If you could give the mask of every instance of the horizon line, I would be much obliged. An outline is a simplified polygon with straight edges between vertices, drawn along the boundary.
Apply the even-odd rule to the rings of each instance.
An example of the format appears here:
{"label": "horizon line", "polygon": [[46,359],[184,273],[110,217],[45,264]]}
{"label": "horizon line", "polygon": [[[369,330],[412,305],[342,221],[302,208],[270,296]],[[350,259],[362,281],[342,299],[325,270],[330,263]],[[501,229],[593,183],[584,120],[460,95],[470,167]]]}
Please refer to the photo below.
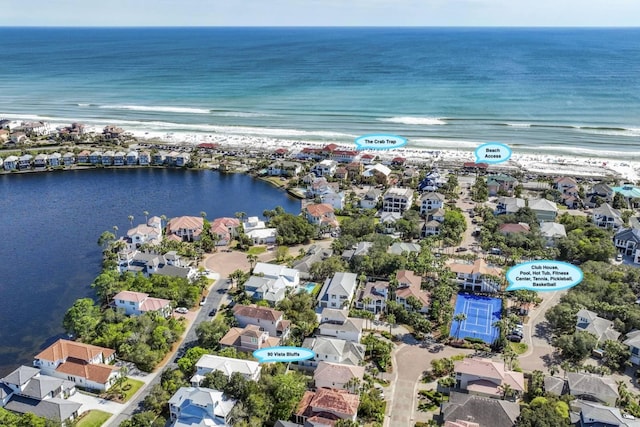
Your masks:
{"label": "horizon line", "polygon": [[40,28],[63,29],[162,29],[170,28],[175,29],[213,29],[218,28],[223,29],[228,28],[249,29],[253,28],[276,29],[319,29],[323,28],[360,29],[468,29],[640,29],[640,25],[635,26],[625,25],[620,26],[608,25],[0,25],[0,29],[17,28],[31,28],[36,29]]}

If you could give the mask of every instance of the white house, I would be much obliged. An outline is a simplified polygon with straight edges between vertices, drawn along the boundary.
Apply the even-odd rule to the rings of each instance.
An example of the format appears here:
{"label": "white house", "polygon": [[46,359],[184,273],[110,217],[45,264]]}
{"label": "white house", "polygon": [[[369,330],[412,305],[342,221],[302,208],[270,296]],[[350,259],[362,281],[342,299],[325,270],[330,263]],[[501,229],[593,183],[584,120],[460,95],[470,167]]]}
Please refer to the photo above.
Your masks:
{"label": "white house", "polygon": [[383,196],[383,206],[382,210],[385,212],[398,212],[403,213],[413,205],[413,190],[409,188],[390,187]]}
{"label": "white house", "polygon": [[494,278],[502,276],[502,269],[490,266],[482,259],[478,259],[472,264],[454,262],[447,265],[450,270],[456,274],[456,278],[459,284],[463,289],[478,292],[498,292],[500,289],[500,282]]}
{"label": "white house", "polygon": [[237,401],[228,398],[220,391],[207,388],[193,387],[181,387],[170,399],[168,402],[172,427],[201,426],[231,426],[230,414]]}
{"label": "white house", "polygon": [[424,216],[430,211],[444,207],[445,198],[442,194],[435,192],[430,192],[422,195],[420,199],[420,213]]}
{"label": "white house", "polygon": [[331,205],[335,209],[343,209],[345,204],[345,193],[341,192],[337,193],[332,191],[321,195],[320,199],[323,204],[327,204]]}
{"label": "white house", "polygon": [[191,159],[191,157],[189,153],[179,153],[175,158],[175,164],[176,166],[181,167],[187,166]]}
{"label": "white house", "polygon": [[542,222],[540,225],[540,234],[545,238],[547,242],[547,246],[554,246],[557,239],[561,238],[566,237],[566,231],[564,225],[559,223],[551,222]]}
{"label": "white house", "polygon": [[127,153],[126,158],[126,164],[129,165],[137,165],[139,156],[138,152],[134,150],[132,150]]}
{"label": "white house", "polygon": [[361,385],[366,367],[362,366],[356,366],[320,361],[313,374],[315,388],[327,388],[347,390],[353,392],[358,388],[352,384],[356,382]]}
{"label": "white house", "polygon": [[608,228],[616,230],[622,226],[623,224],[620,211],[611,207],[608,203],[603,203],[600,207],[592,209],[592,220],[594,224],[601,228]]}
{"label": "white house", "polygon": [[[640,248],[640,229],[626,228],[627,229],[622,229],[615,234],[614,239],[614,244],[619,251],[625,255],[634,255]],[[638,258],[634,256],[634,260]]]}
{"label": "white house", "polygon": [[14,170],[17,169],[18,161],[18,157],[14,156],[8,156],[4,161],[3,166],[6,171]]}
{"label": "white house", "polygon": [[33,162],[35,168],[44,168],[47,166],[48,156],[47,154],[41,153],[37,155],[36,155]]}
{"label": "white house", "polygon": [[121,291],[113,297],[113,299],[116,309],[120,309],[124,311],[126,315],[138,316],[144,313],[154,311],[160,313],[162,316],[167,317],[172,313],[171,301],[166,299],[150,297],[147,293],[128,291]]}
{"label": "white house", "polygon": [[382,192],[377,189],[373,188],[366,192],[360,201],[360,207],[367,209],[375,209],[377,206],[381,198]]}
{"label": "white house", "polygon": [[259,262],[257,262],[253,270],[253,275],[261,275],[266,278],[270,278],[276,280],[277,283],[280,283],[284,286],[291,289],[296,289],[300,283],[300,272],[295,269],[286,267],[281,265]]}
{"label": "white house", "polygon": [[334,209],[332,205],[324,203],[318,204],[308,204],[303,209],[303,213],[308,222],[311,224],[317,225],[321,227],[325,226],[331,228],[337,228],[339,225],[334,213]]}
{"label": "white house", "polygon": [[333,337],[356,343],[360,342],[362,335],[362,330],[364,326],[364,319],[358,318],[352,318],[348,317],[349,311],[329,308],[324,308],[320,315],[319,335]]}
{"label": "white house", "polygon": [[456,381],[455,388],[466,391],[470,394],[494,398],[502,398],[502,385],[509,385],[513,393],[517,396],[522,395],[525,390],[525,383],[523,373],[514,371],[510,371],[505,368],[504,362],[495,362],[490,359],[475,358],[468,358],[455,362],[454,366],[455,380]]}
{"label": "white house", "polygon": [[34,366],[40,368],[43,374],[74,382],[77,386],[89,389],[105,391],[114,383],[121,368],[109,364],[115,360],[115,350],[68,340],[60,339],[34,357]]}
{"label": "white house", "polygon": [[594,312],[584,309],[580,309],[576,315],[577,317],[576,330],[588,332],[596,337],[599,345],[601,345],[608,340],[617,341],[620,335],[620,333],[614,330],[614,322],[600,317]]}
{"label": "white house", "polygon": [[275,244],[277,240],[277,228],[265,228],[263,229],[254,229],[249,232],[245,233],[252,241],[256,245],[266,245]]}
{"label": "white house", "polygon": [[640,365],[640,330],[632,330],[626,336],[626,340],[622,342],[629,347],[630,355],[630,361],[632,364],[637,366]]}
{"label": "white house", "polygon": [[200,358],[196,364],[196,372],[190,381],[193,387],[199,386],[206,375],[214,371],[219,371],[223,373],[229,378],[235,373],[241,374],[246,380],[253,381],[257,381],[260,379],[261,367],[259,363],[255,361],[240,359],[219,356],[215,355],[205,354]]}
{"label": "white house", "polygon": [[496,208],[494,213],[497,215],[504,214],[509,214],[516,213],[520,209],[526,207],[526,202],[524,199],[513,197],[499,197],[497,200]]}
{"label": "white house", "polygon": [[128,244],[130,249],[137,249],[143,244],[148,243],[152,245],[160,244],[162,239],[162,232],[161,221],[159,217],[150,217],[146,224],[141,224],[127,231]]}
{"label": "white house", "polygon": [[354,296],[357,285],[357,275],[353,273],[340,272],[336,272],[333,277],[326,280],[319,294],[318,299],[320,307],[339,308],[348,308]]}
{"label": "white house", "polygon": [[302,347],[312,350],[315,354],[315,358],[297,362],[301,365],[314,368],[321,361],[346,364],[350,365],[359,366],[364,359],[366,349],[364,345],[357,343],[335,338],[325,337],[311,337],[304,340]]}
{"label": "white house", "polygon": [[317,177],[324,176],[329,176],[329,177],[333,176],[337,167],[337,162],[329,159],[325,159],[313,166],[311,170]]}

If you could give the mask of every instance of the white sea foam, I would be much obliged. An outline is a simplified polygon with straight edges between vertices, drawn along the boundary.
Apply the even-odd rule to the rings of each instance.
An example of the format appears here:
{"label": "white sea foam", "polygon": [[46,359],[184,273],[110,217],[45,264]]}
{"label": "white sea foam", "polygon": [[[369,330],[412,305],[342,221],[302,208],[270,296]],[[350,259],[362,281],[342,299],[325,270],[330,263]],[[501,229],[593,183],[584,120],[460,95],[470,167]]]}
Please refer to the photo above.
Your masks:
{"label": "white sea foam", "polygon": [[603,128],[576,127],[581,132],[599,135],[617,136],[632,137],[636,137],[640,136],[640,128],[609,129]]}
{"label": "white sea foam", "polygon": [[530,128],[532,124],[528,123],[506,123],[506,125],[510,127],[525,128]]}
{"label": "white sea foam", "polygon": [[427,117],[401,116],[397,117],[384,118],[376,119],[379,121],[392,123],[414,125],[443,125],[447,124],[445,121],[439,118]]}
{"label": "white sea foam", "polygon": [[208,109],[185,107],[163,106],[155,106],[133,105],[102,105],[98,108],[109,109],[122,110],[139,111],[158,112],[177,113],[200,114],[210,114],[210,110]]}
{"label": "white sea foam", "polygon": [[244,117],[248,118],[257,117],[272,117],[275,115],[271,114],[261,113],[245,112],[228,111],[224,112],[213,112],[214,115],[224,117],[239,117],[243,118]]}

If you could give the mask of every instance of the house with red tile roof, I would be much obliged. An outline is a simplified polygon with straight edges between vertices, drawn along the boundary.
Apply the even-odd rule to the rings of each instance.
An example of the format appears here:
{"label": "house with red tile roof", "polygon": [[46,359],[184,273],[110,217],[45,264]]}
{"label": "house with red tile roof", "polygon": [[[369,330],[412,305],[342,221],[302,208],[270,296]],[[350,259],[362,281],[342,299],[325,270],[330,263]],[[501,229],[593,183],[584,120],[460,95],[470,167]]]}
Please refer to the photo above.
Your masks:
{"label": "house with red tile roof", "polygon": [[503,398],[504,385],[508,385],[513,393],[512,398],[516,398],[524,393],[525,389],[525,383],[523,373],[514,371],[507,370],[503,362],[495,362],[490,359],[478,358],[465,358],[465,359],[455,362],[454,369],[456,384],[456,388],[467,392],[470,394],[494,398]]}
{"label": "house with red tile roof", "polygon": [[408,302],[409,297],[414,297],[423,304],[419,311],[425,313],[429,310],[430,304],[430,293],[421,289],[422,277],[417,275],[413,271],[405,270],[399,270],[396,275],[398,287],[395,293],[396,297],[396,302],[403,305],[407,309],[412,309],[412,306]]}
{"label": "house with red tile roof", "polygon": [[343,419],[356,420],[358,407],[360,402],[359,396],[349,393],[344,390],[340,390],[325,388],[320,388],[315,391],[306,391],[295,413],[295,421],[299,424],[318,426],[324,426],[333,427],[338,420]]}
{"label": "house with red tile roof", "polygon": [[217,246],[221,246],[228,245],[234,237],[238,237],[238,229],[240,225],[240,222],[238,218],[223,217],[217,218],[211,223],[211,233],[218,236],[218,239],[216,243]]}
{"label": "house with red tile roof", "polygon": [[253,305],[238,305],[234,306],[233,311],[234,316],[240,326],[243,327],[250,325],[254,325],[269,333],[270,336],[285,339],[289,334],[291,322],[283,318],[284,312],[276,310],[267,307],[263,307],[252,304]]}
{"label": "house with red tile roof", "polygon": [[505,235],[509,234],[524,233],[530,233],[530,226],[526,223],[521,222],[519,223],[504,223],[499,226],[499,232]]}
{"label": "house with red tile roof", "polygon": [[449,263],[447,266],[452,272],[456,274],[456,278],[460,286],[466,290],[481,292],[498,292],[500,289],[500,282],[494,278],[503,276],[502,269],[488,265],[484,259],[478,259],[472,264],[468,263],[456,262]]}
{"label": "house with red tile roof", "polygon": [[318,204],[309,204],[303,208],[303,212],[309,223],[316,225],[323,226],[327,226],[331,228],[335,228],[339,226],[337,219],[335,218],[334,209],[330,204],[326,203],[322,203]]}
{"label": "house with red tile roof", "polygon": [[268,332],[255,325],[248,325],[245,327],[233,327],[219,340],[219,344],[223,347],[233,347],[240,351],[249,352],[264,348],[279,346],[281,342],[280,338],[274,336],[270,336]]}
{"label": "house with red tile roof", "polygon": [[170,300],[151,297],[145,293],[129,291],[121,291],[112,298],[117,309],[123,310],[126,315],[135,316],[154,311],[159,313],[165,317],[168,317],[171,313],[172,309]]}
{"label": "house with red tile roof", "polygon": [[116,380],[120,370],[117,366],[109,365],[115,358],[115,350],[78,342],[60,339],[35,356],[33,364],[44,374],[74,382],[79,387],[95,390],[107,390]]}
{"label": "house with red tile roof", "polygon": [[204,222],[202,217],[186,216],[179,217],[173,218],[167,223],[166,230],[166,235],[174,235],[178,237],[183,241],[196,241],[200,239],[200,236],[203,230],[203,226]]}

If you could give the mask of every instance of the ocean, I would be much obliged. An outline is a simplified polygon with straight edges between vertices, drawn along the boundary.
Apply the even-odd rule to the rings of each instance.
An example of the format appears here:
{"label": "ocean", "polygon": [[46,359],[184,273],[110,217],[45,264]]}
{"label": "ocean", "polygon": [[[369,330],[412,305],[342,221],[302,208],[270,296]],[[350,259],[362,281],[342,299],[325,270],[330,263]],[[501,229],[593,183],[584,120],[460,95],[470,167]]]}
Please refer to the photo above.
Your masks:
{"label": "ocean", "polygon": [[142,168],[138,169],[104,169],[0,175],[0,198],[3,202],[0,230],[0,350],[0,378],[22,364],[30,365],[35,354],[64,334],[62,323],[64,314],[77,298],[96,296],[90,285],[101,270],[101,250],[97,243],[100,233],[117,225],[119,237],[132,227],[127,216],[134,216],[133,225],[145,222],[144,211],[152,215],[171,217],[185,215],[199,216],[204,210],[210,220],[224,215],[234,217],[235,211],[260,216],[264,210],[282,206],[287,212],[296,213],[300,212],[300,201],[267,183],[243,174],[222,174],[212,171],[193,171]]}
{"label": "ocean", "polygon": [[286,140],[351,143],[359,135],[385,132],[408,138],[409,146],[434,150],[445,149],[473,150],[478,144],[490,141],[505,143],[520,151],[593,156],[601,153],[631,161],[640,156],[640,29],[387,28],[0,28],[3,56],[0,72],[0,119],[43,119],[59,125],[78,120],[88,125],[117,124],[139,135],[206,141],[207,136],[262,137]]}

